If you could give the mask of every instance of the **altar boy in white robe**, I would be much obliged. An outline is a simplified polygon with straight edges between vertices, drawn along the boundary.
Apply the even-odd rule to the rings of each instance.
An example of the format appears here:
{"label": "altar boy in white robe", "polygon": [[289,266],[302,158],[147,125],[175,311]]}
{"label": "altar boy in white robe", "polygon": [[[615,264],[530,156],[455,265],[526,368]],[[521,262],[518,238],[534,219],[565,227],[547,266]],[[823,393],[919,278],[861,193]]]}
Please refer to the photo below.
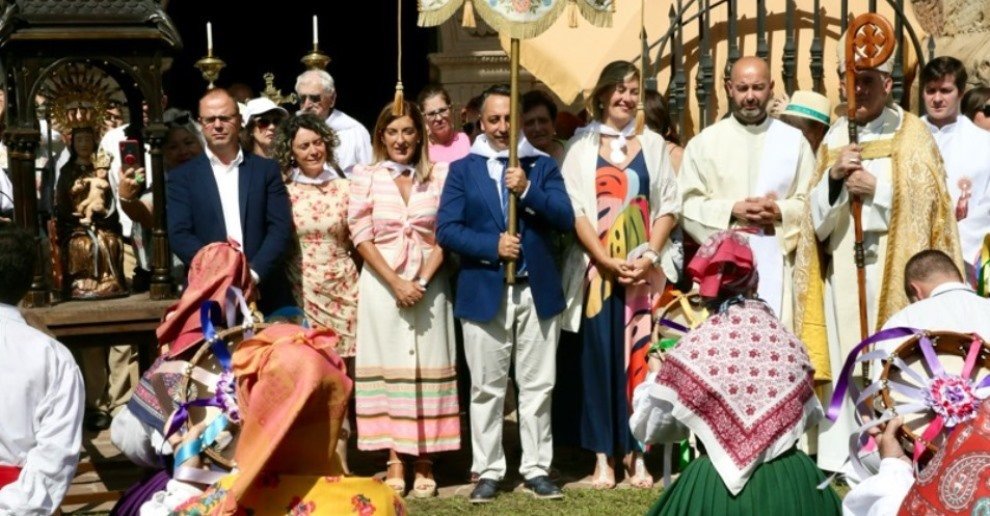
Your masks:
{"label": "altar boy in white robe", "polygon": [[58,508],[72,480],[79,456],[84,405],[84,390],[80,371],[69,351],[57,341],[28,326],[15,306],[28,290],[32,279],[36,252],[34,240],[31,234],[8,223],[0,223],[0,516],[16,515],[21,516],[50,515]]}
{"label": "altar boy in white robe", "polygon": [[800,231],[801,220],[805,213],[805,199],[809,180],[815,169],[815,155],[801,131],[768,116],[767,108],[774,86],[767,63],[758,57],[743,57],[734,64],[724,86],[730,101],[731,115],[704,130],[687,144],[678,181],[683,200],[683,225],[688,234],[698,242],[703,242],[714,233],[734,227],[752,232],[749,242],[755,256],[760,279],[759,297],[765,300],[785,326],[791,329],[793,313],[792,275],[795,249]]}
{"label": "altar boy in white robe", "polygon": [[990,133],[982,129],[960,113],[960,99],[966,87],[968,75],[962,62],[952,56],[942,56],[929,61],[921,72],[922,92],[926,113],[922,118],[931,131],[943,160],[947,176],[947,185],[958,226],[963,258],[969,267],[975,266],[985,237],[990,231]]}

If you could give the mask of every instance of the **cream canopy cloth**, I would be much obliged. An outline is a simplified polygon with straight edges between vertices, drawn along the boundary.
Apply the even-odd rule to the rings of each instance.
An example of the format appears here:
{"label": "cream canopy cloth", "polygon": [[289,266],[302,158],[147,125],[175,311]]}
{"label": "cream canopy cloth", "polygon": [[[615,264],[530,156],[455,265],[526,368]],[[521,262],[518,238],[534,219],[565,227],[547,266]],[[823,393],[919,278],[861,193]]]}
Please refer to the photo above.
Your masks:
{"label": "cream canopy cloth", "polygon": [[[577,27],[570,27],[571,23],[563,21],[555,24],[538,36],[521,42],[520,49],[520,64],[543,83],[566,104],[572,104],[593,87],[603,67],[614,60],[638,60],[641,52],[640,32],[641,22],[640,2],[628,1],[619,4],[611,16],[612,23],[610,27],[598,27],[584,19],[577,19]],[[659,2],[646,2],[646,27],[648,35],[653,41],[666,31],[667,15]],[[509,37],[502,34],[500,41],[502,47],[508,54],[510,42]]]}
{"label": "cream canopy cloth", "polygon": [[569,11],[568,17],[572,24],[576,22],[578,10],[586,20],[595,25],[611,25],[614,0],[419,0],[418,26],[436,26],[444,22],[463,5],[466,11],[476,11],[484,21],[504,37],[523,39],[535,37],[551,27],[566,7]]}

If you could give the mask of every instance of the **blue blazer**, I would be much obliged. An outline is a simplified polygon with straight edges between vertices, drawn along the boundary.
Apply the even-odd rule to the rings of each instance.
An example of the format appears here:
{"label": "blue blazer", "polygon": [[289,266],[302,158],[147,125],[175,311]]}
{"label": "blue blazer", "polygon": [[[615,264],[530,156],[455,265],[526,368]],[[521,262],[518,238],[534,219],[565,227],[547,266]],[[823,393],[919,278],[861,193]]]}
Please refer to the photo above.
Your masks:
{"label": "blue blazer", "polygon": [[[502,212],[498,187],[488,174],[486,158],[472,153],[451,164],[443,191],[437,217],[437,238],[442,248],[460,254],[461,260],[454,314],[458,317],[482,323],[493,320],[501,306],[504,294],[504,268],[498,253],[499,235],[507,229]],[[526,171],[530,186],[525,198],[518,201],[519,232],[536,311],[540,319],[548,319],[560,313],[565,306],[561,277],[552,256],[552,232],[568,232],[573,229],[574,219],[572,206],[556,163],[550,157],[540,156],[520,159],[521,167]]]}
{"label": "blue blazer", "polygon": [[[284,273],[283,258],[290,245],[292,234],[291,207],[279,168],[275,161],[246,152],[239,168],[239,201],[243,238],[242,247],[251,268],[258,274],[261,297],[259,308],[266,312],[294,302]],[[168,235],[172,251],[187,265],[201,248],[210,243],[227,241],[227,235],[218,188],[207,155],[203,153],[170,171],[166,179]]]}

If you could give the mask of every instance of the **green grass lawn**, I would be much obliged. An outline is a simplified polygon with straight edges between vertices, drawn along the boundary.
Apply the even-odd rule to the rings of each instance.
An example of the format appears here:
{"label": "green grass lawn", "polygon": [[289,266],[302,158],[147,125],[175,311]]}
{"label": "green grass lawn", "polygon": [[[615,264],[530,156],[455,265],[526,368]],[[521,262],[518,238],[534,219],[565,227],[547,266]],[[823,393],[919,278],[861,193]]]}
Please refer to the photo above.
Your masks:
{"label": "green grass lawn", "polygon": [[[663,488],[658,487],[650,490],[632,489],[617,489],[598,491],[591,489],[565,489],[565,498],[561,500],[541,501],[524,492],[501,493],[493,503],[475,505],[470,503],[466,496],[454,496],[441,498],[423,499],[406,498],[409,514],[436,516],[453,516],[468,513],[476,515],[495,515],[499,516],[518,515],[534,516],[567,514],[572,515],[606,515],[631,516],[644,514],[658,499]],[[835,486],[841,498],[848,490],[847,486]],[[104,512],[74,513],[81,515],[102,516],[108,514]]]}
{"label": "green grass lawn", "polygon": [[521,492],[501,493],[495,501],[487,504],[471,504],[465,496],[427,499],[406,498],[409,513],[436,516],[461,515],[467,513],[479,515],[535,515],[643,515],[659,497],[660,487],[651,490],[633,489],[616,489],[601,491],[590,489],[565,489],[565,498],[561,500],[537,500],[527,493]]}

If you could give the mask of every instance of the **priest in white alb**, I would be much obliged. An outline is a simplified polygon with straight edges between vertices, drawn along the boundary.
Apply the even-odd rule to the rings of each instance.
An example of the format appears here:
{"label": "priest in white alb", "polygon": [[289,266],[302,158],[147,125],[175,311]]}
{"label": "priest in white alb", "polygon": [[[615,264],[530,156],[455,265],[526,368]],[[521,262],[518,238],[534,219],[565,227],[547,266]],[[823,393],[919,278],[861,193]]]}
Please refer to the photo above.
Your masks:
{"label": "priest in white alb", "polygon": [[814,171],[815,156],[801,131],[768,116],[767,108],[774,86],[767,63],[756,57],[743,57],[734,64],[725,84],[732,115],[707,128],[689,142],[684,153],[682,169],[678,181],[683,200],[683,224],[686,231],[696,242],[703,242],[717,232],[735,227],[751,232],[749,242],[755,257],[760,279],[759,297],[768,303],[785,326],[791,328],[793,311],[792,273],[794,254],[806,205],[805,198],[809,180]]}

